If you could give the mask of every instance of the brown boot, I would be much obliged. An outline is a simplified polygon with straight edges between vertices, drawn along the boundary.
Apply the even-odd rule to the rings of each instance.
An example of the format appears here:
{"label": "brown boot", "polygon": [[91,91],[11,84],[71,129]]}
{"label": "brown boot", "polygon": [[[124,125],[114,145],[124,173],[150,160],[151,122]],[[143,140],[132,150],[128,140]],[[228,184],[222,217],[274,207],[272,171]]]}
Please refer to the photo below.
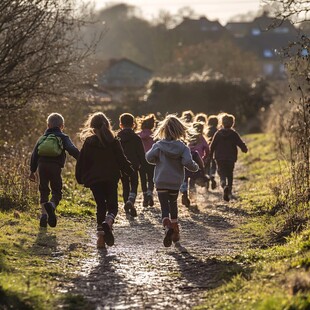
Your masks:
{"label": "brown boot", "polygon": [[97,247],[98,249],[102,249],[105,248],[105,242],[104,235],[104,231],[97,231]]}
{"label": "brown boot", "polygon": [[170,247],[172,243],[172,239],[173,229],[171,225],[171,222],[169,218],[164,218],[163,220],[163,224],[165,231],[165,236],[163,242],[164,246],[166,247]]}
{"label": "brown boot", "polygon": [[179,226],[177,222],[173,222],[175,223],[171,223],[173,229],[172,240],[175,243],[179,241],[180,239],[180,235]]}

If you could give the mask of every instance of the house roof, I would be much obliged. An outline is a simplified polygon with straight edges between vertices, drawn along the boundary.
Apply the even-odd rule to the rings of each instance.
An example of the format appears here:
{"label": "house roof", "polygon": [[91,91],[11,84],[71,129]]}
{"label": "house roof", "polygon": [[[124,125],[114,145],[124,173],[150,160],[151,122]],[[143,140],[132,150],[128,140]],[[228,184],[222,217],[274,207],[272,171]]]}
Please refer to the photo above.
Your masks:
{"label": "house roof", "polygon": [[114,66],[123,62],[127,62],[132,64],[133,65],[151,73],[153,73],[154,72],[150,69],[131,60],[127,58],[124,58],[116,59],[113,58],[109,60],[107,65],[105,69],[102,71],[105,71],[109,69]]}
{"label": "house roof", "polygon": [[186,17],[184,17],[182,22],[171,30],[180,30],[186,28],[190,28],[198,30],[211,31],[215,29],[214,27],[215,27],[219,30],[226,30],[217,20],[213,21],[208,20],[205,16],[203,16],[198,19],[193,19]]}

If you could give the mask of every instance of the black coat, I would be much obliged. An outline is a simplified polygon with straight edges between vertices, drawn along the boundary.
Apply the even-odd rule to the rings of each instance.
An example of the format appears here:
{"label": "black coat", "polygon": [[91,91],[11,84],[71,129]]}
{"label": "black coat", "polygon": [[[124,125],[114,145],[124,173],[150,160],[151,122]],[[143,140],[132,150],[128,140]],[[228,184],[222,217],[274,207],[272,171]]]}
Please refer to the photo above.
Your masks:
{"label": "black coat", "polygon": [[125,128],[118,133],[119,138],[125,154],[128,159],[132,164],[133,168],[136,170],[140,169],[141,166],[145,166],[147,163],[145,158],[145,154],[143,144],[141,139],[133,130],[129,128]]}
{"label": "black coat", "polygon": [[87,138],[84,143],[77,161],[76,170],[76,179],[79,184],[84,184],[85,187],[89,187],[95,183],[107,181],[118,182],[122,172],[128,175],[130,175],[133,171],[130,163],[125,156],[119,140],[115,138],[114,141],[106,146],[103,146],[96,135],[94,135]]}

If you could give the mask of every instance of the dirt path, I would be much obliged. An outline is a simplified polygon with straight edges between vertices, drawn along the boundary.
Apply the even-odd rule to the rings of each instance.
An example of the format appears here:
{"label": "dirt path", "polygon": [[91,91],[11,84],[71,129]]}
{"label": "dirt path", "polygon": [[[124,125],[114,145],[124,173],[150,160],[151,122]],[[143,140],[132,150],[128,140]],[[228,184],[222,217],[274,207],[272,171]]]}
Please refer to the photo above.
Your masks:
{"label": "dirt path", "polygon": [[203,302],[204,290],[218,286],[243,268],[230,260],[224,260],[223,256],[232,256],[241,250],[243,244],[233,229],[246,215],[239,212],[234,206],[233,202],[223,203],[219,189],[205,194],[204,188],[198,188],[198,193],[196,197],[196,207],[187,208],[179,204],[179,218],[181,229],[181,241],[179,245],[165,248],[162,242],[164,233],[161,225],[159,203],[152,207],[142,208],[141,200],[137,200],[138,217],[134,219],[127,219],[121,207],[114,230],[115,238],[115,246],[100,251],[96,250],[96,236],[92,231],[92,242],[89,246],[91,253],[91,258],[82,263],[82,267],[74,286],[74,292],[82,295],[93,304],[95,309],[162,309],[166,307],[176,309],[188,309]]}

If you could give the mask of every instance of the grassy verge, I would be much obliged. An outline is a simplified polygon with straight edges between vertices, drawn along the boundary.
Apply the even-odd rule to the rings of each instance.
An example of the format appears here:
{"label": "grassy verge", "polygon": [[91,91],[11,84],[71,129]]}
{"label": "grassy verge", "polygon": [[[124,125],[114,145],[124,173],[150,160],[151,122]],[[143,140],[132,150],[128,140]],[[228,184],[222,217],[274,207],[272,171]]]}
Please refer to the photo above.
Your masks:
{"label": "grassy verge", "polygon": [[39,205],[30,205],[25,211],[25,208],[0,211],[0,309],[55,309],[61,304],[64,309],[78,309],[89,308],[86,301],[80,296],[72,296],[67,291],[76,275],[82,261],[89,253],[88,245],[89,239],[88,229],[91,220],[95,218],[95,208],[88,191],[74,184],[72,176],[67,175],[64,187],[64,199],[58,207],[58,224],[56,228],[49,228],[45,229],[39,228]]}
{"label": "grassy verge", "polygon": [[[262,134],[256,135],[249,135],[245,137],[250,149],[249,153],[240,157],[243,167],[243,171],[237,175],[241,180],[245,180],[239,189],[240,199],[234,205],[245,211],[249,216],[244,224],[239,228],[239,232],[249,245],[243,252],[233,258],[235,262],[246,266],[251,272],[247,274],[239,274],[233,277],[230,281],[215,289],[207,292],[205,303],[196,309],[258,309],[262,310],[291,309],[310,309],[310,278],[309,274],[310,262],[310,226],[303,223],[302,230],[297,226],[292,228],[292,222],[298,215],[282,210],[278,200],[278,192],[288,176],[288,166],[276,153],[273,149],[273,142],[270,136]],[[292,234],[292,229],[298,232]]]}

